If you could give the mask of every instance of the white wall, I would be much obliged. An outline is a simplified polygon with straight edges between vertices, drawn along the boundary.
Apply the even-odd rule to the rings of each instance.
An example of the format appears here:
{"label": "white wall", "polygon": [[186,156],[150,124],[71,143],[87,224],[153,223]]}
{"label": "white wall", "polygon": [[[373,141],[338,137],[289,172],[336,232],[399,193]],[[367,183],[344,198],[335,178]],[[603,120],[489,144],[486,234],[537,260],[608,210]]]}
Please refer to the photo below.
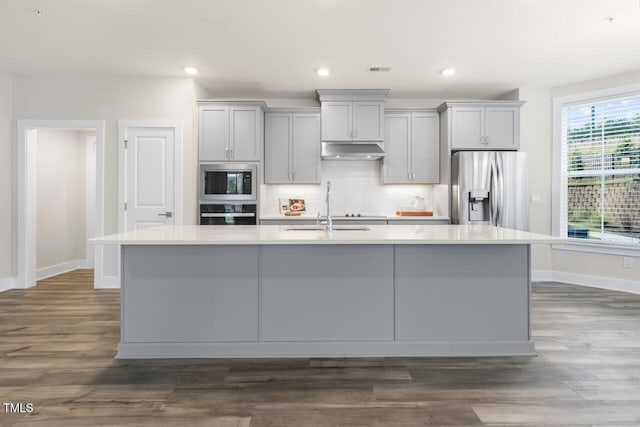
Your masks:
{"label": "white wall", "polygon": [[381,185],[379,161],[328,161],[321,162],[322,172],[322,178],[321,185],[261,185],[260,207],[262,216],[278,215],[278,198],[304,198],[308,215],[315,216],[319,211],[323,216],[326,211],[325,198],[327,181],[331,180],[332,206],[333,214],[356,213],[375,215],[395,215],[395,210],[408,207],[417,195],[425,197],[425,202],[427,209],[432,209],[432,185]]}
{"label": "white wall", "polygon": [[36,243],[37,247],[36,262],[37,270],[71,262],[85,259],[85,235],[86,221],[85,214],[86,192],[86,132],[71,130],[49,129],[38,129],[37,152],[37,222]]}
{"label": "white wall", "polygon": [[[197,152],[195,128],[196,99],[207,93],[190,78],[114,77],[86,77],[30,76],[15,76],[13,80],[13,119],[105,120],[105,233],[117,232],[118,129],[117,120],[136,120],[181,119],[184,123],[184,200],[183,204],[185,223],[196,223],[196,178]],[[17,197],[14,193],[11,205],[13,220],[9,222],[12,228],[17,229]],[[17,176],[14,169],[11,181],[3,181],[0,185],[16,189]],[[9,253],[15,276],[15,242]],[[15,149],[12,158],[17,162],[17,153]],[[14,147],[17,142],[14,136]]]}
{"label": "white wall", "polygon": [[[550,89],[520,88],[517,94],[517,99],[528,101],[521,107],[521,151],[528,153],[530,164],[530,185],[532,197],[540,200],[531,200],[530,217],[532,233],[551,234],[551,157],[552,153],[551,108]],[[550,245],[533,245],[532,250],[532,270],[550,271],[552,267],[552,254]]]}
{"label": "white wall", "polygon": [[[602,277],[640,282],[640,256],[634,259],[634,268],[630,269],[623,268],[623,261],[621,256],[595,254],[560,250],[553,250],[552,260],[553,264],[553,270],[573,274],[582,274]],[[632,84],[637,84],[640,80],[640,71],[616,76],[554,88],[550,92],[551,97],[559,97],[582,93]],[[551,123],[551,113],[548,119]],[[640,292],[640,286],[636,291]]]}
{"label": "white wall", "polygon": [[12,227],[14,215],[12,207],[13,206],[12,189],[12,175],[14,162],[12,162],[13,156],[11,140],[12,140],[12,102],[13,98],[12,89],[12,77],[7,73],[0,71],[0,288],[4,287],[1,282],[14,275],[12,271],[13,267],[12,252],[13,254],[13,243]]}

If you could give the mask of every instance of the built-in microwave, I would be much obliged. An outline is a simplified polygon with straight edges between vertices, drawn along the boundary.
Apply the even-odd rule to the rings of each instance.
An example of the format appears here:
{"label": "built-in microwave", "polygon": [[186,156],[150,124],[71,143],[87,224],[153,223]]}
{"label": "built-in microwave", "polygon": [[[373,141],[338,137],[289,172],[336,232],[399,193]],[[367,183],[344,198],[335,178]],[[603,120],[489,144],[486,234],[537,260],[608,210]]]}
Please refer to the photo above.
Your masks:
{"label": "built-in microwave", "polygon": [[257,201],[257,165],[253,164],[225,163],[200,164],[200,202],[223,202],[246,201]]}

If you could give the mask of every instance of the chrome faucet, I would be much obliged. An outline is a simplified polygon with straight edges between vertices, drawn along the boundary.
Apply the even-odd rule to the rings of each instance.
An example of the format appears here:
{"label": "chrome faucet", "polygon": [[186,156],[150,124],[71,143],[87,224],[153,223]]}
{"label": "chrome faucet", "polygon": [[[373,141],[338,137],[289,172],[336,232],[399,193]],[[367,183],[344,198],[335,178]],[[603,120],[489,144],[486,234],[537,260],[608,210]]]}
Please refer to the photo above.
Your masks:
{"label": "chrome faucet", "polygon": [[333,225],[331,211],[331,200],[330,196],[331,190],[331,181],[327,181],[326,205],[326,212],[327,218],[326,222],[325,231],[330,234],[333,230]]}
{"label": "chrome faucet", "polygon": [[330,234],[333,230],[333,224],[331,212],[331,197],[330,199],[331,182],[327,181],[326,205],[326,220],[321,222],[320,217],[320,212],[318,212],[317,217],[316,223],[319,225],[325,225],[325,231]]}

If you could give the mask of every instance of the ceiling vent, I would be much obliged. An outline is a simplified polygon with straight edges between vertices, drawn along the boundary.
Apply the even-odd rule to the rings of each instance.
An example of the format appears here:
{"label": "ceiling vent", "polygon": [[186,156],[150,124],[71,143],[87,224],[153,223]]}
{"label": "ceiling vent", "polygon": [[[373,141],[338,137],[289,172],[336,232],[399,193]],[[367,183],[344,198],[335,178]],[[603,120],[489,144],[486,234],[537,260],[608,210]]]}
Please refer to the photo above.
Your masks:
{"label": "ceiling vent", "polygon": [[369,70],[371,72],[389,72],[393,69],[390,67],[370,67]]}

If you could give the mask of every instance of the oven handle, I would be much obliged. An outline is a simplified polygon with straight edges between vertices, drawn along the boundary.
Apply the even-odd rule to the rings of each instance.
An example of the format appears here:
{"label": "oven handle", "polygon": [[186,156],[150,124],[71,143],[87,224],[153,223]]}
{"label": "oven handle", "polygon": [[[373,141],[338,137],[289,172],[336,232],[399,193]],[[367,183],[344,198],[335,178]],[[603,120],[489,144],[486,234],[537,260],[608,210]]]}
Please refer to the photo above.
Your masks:
{"label": "oven handle", "polygon": [[255,217],[256,213],[201,213],[201,217],[205,218],[236,217]]}

